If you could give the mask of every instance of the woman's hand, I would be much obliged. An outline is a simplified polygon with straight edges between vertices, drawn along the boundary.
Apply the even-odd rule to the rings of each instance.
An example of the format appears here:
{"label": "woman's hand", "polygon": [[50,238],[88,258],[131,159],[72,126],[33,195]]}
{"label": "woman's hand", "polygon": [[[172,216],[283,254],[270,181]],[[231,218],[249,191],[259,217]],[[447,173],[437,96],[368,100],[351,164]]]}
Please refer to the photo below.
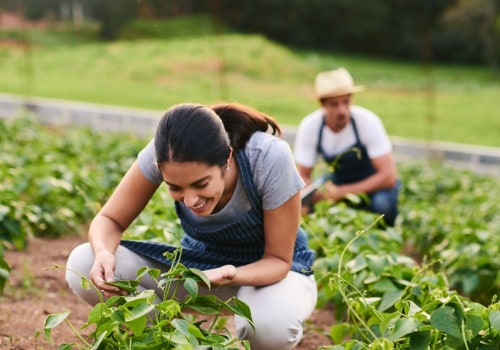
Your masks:
{"label": "woman's hand", "polygon": [[230,284],[234,278],[236,274],[236,267],[232,265],[224,265],[224,266],[217,268],[203,271],[207,276],[212,286],[216,286],[214,287]]}
{"label": "woman's hand", "polygon": [[120,289],[114,286],[107,284],[106,282],[115,282],[114,272],[115,264],[115,259],[114,255],[110,252],[105,251],[100,253],[95,256],[94,263],[91,269],[89,274],[91,281],[96,287],[100,289],[103,294],[107,297],[115,295],[125,295],[129,293]]}

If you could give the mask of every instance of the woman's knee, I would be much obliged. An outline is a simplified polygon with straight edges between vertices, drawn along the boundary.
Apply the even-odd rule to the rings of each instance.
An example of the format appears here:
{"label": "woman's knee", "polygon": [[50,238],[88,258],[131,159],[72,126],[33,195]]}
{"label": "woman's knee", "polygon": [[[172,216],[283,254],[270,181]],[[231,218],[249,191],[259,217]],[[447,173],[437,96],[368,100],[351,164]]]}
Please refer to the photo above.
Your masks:
{"label": "woman's knee", "polygon": [[93,253],[89,243],[84,243],[74,248],[67,259],[65,279],[70,289],[88,303],[93,305],[99,302],[99,291],[95,290],[90,283],[89,273],[93,263]]}
{"label": "woman's knee", "polygon": [[245,340],[249,340],[252,350],[283,350],[292,349],[298,344],[302,337],[303,333],[302,323],[298,320],[286,319],[279,315],[269,313],[265,315],[252,315],[252,319],[254,327],[245,319],[239,316],[235,316],[235,320],[236,336],[240,339]]}
{"label": "woman's knee", "polygon": [[237,336],[241,339],[246,339],[250,341],[252,350],[292,349],[299,343],[303,334],[302,322],[309,317],[315,307],[317,299],[317,287],[313,276],[307,276],[291,271],[285,279],[275,284],[263,288],[241,287],[237,297],[249,305],[252,319],[255,329],[242,317],[236,316],[235,321]]}
{"label": "woman's knee", "polygon": [[93,263],[93,254],[89,243],[83,243],[72,250],[67,260],[66,267],[66,280],[71,287],[80,284],[83,276],[88,278],[89,272]]}

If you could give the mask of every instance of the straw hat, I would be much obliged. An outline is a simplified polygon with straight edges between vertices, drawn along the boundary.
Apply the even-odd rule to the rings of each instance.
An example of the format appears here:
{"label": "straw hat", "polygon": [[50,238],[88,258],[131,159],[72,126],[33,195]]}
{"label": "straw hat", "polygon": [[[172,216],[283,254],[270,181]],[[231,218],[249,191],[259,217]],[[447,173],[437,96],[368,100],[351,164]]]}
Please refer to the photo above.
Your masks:
{"label": "straw hat", "polygon": [[364,86],[359,85],[357,86],[353,84],[353,79],[349,73],[345,68],[342,67],[335,70],[321,72],[316,76],[315,83],[316,94],[318,99],[340,96],[362,91],[364,90]]}

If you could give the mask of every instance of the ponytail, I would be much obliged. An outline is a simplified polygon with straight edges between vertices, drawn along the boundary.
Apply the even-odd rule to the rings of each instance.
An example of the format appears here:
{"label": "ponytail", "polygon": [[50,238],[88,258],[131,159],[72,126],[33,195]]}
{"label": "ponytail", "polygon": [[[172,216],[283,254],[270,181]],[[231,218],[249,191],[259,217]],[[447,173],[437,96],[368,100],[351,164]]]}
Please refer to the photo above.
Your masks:
{"label": "ponytail", "polygon": [[282,130],[276,121],[271,117],[250,107],[241,104],[233,103],[219,103],[210,107],[221,119],[225,129],[229,136],[231,146],[235,151],[242,150],[252,135],[257,131],[268,132],[279,137],[282,137]]}

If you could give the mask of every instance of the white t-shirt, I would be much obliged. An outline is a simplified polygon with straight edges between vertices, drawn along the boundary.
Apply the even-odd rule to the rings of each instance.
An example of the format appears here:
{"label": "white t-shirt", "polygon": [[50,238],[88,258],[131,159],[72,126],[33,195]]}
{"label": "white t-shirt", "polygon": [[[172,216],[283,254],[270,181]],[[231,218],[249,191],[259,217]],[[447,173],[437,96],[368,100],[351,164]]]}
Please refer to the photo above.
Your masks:
{"label": "white t-shirt", "polygon": [[[374,158],[382,156],[392,151],[392,144],[388,135],[379,117],[374,113],[367,109],[357,106],[350,106],[351,117],[355,119],[356,126],[361,143],[365,145],[370,158]],[[317,150],[317,144],[324,114],[324,110],[321,108],[306,116],[301,122],[298,128],[294,144],[294,157],[297,164],[306,167],[313,167],[320,155]],[[354,130],[351,122],[339,132],[334,132],[329,128],[325,126],[322,130],[322,142],[321,146],[324,152],[329,156],[333,156],[352,146],[356,141]]]}
{"label": "white t-shirt", "polygon": [[[267,210],[277,208],[302,189],[304,183],[297,171],[289,144],[285,141],[268,133],[256,132],[250,138],[245,148],[245,153],[248,158],[253,176],[253,181],[262,200],[262,209]],[[183,212],[195,222],[207,221],[204,224],[226,222],[230,222],[248,211],[252,207],[246,193],[240,176],[233,197],[223,209],[217,213],[206,217],[196,217],[189,209]],[[156,166],[155,159],[154,142],[153,140],[138,154],[138,164],[143,175],[153,183],[160,184],[164,181]]]}

